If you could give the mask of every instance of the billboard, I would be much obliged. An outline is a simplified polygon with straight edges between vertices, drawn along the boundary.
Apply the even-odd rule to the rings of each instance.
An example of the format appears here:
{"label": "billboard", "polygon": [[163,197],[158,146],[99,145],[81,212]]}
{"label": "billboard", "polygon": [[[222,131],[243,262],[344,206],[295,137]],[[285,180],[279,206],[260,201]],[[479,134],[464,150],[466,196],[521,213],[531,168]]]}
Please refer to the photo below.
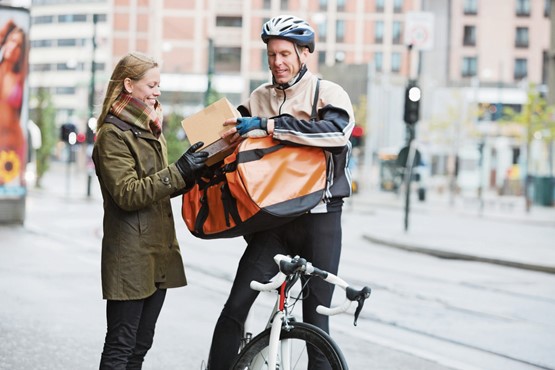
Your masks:
{"label": "billboard", "polygon": [[22,221],[26,191],[25,170],[27,159],[28,91],[27,84],[29,48],[30,13],[28,9],[5,6],[0,6],[0,221]]}

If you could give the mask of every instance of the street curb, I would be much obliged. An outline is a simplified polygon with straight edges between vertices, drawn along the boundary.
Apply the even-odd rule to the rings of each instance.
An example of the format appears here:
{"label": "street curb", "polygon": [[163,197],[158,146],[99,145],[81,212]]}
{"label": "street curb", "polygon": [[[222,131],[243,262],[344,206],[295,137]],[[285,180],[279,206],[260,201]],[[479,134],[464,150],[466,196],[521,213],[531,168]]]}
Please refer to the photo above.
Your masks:
{"label": "street curb", "polygon": [[493,258],[479,256],[430,248],[411,245],[399,242],[365,234],[363,238],[371,242],[411,252],[426,254],[436,257],[446,259],[450,259],[481,262],[510,267],[533,271],[555,274],[555,266],[550,266],[540,265]]}

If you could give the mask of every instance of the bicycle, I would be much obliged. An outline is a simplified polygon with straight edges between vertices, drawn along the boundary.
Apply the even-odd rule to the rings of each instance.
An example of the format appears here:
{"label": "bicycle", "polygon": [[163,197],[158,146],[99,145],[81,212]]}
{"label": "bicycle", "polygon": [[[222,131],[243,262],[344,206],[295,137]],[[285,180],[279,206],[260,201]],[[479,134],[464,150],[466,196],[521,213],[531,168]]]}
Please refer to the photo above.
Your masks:
{"label": "bicycle", "polygon": [[248,334],[244,337],[244,343],[231,369],[236,370],[245,370],[249,369],[262,370],[290,370],[307,368],[307,348],[320,351],[326,358],[332,370],[348,370],[347,363],[337,343],[324,331],[314,325],[302,322],[297,322],[292,314],[293,309],[300,297],[298,296],[290,303],[290,290],[302,275],[316,276],[343,289],[347,295],[344,302],[338,306],[332,308],[318,306],[316,311],[321,314],[331,316],[347,311],[353,301],[357,301],[358,305],[354,314],[354,325],[357,326],[357,321],[365,300],[370,297],[371,289],[367,287],[357,290],[349,286],[344,280],[333,274],[317,268],[303,258],[286,256],[278,254],[273,258],[279,267],[279,272],[269,283],[251,282],[251,288],[263,292],[278,290],[276,302],[265,329],[254,338]]}

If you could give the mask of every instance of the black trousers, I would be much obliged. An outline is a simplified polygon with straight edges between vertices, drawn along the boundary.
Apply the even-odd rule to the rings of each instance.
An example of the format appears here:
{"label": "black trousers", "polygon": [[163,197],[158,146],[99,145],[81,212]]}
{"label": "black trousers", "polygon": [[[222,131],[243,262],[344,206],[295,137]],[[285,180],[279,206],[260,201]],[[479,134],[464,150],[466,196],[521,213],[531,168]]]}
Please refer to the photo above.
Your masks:
{"label": "black trousers", "polygon": [[[215,327],[209,357],[209,370],[229,370],[238,352],[245,322],[249,311],[259,292],[250,289],[250,281],[255,280],[263,282],[270,280],[279,270],[273,259],[276,254],[298,255],[313,263],[317,267],[337,274],[341,250],[341,211],[329,213],[315,214],[306,214],[287,224],[271,230],[257,233],[245,237],[248,245],[240,261],[230,294]],[[329,333],[329,322],[328,317],[317,313],[315,309],[319,305],[330,306],[334,286],[314,277],[308,284],[308,292],[303,301],[303,321],[313,324]],[[320,354],[309,353],[309,370],[323,370],[329,368],[321,364]]]}
{"label": "black trousers", "polygon": [[167,289],[157,289],[155,293],[146,299],[122,301],[108,300],[106,305],[107,331],[100,364],[100,370],[141,370],[146,353],[152,346],[156,323],[163,305]]}

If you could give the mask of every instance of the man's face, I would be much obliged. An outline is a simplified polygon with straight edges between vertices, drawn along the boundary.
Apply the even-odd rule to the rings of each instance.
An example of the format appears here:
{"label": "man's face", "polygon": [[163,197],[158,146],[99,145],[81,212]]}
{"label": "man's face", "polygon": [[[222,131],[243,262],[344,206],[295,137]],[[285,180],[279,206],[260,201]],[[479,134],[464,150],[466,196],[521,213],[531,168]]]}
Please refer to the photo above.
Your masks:
{"label": "man's face", "polygon": [[309,53],[307,48],[303,48],[298,58],[294,43],[286,40],[273,38],[268,41],[267,47],[267,51],[269,66],[275,81],[279,84],[284,84],[289,82],[293,77],[297,75],[301,67],[301,65],[305,63]]}

